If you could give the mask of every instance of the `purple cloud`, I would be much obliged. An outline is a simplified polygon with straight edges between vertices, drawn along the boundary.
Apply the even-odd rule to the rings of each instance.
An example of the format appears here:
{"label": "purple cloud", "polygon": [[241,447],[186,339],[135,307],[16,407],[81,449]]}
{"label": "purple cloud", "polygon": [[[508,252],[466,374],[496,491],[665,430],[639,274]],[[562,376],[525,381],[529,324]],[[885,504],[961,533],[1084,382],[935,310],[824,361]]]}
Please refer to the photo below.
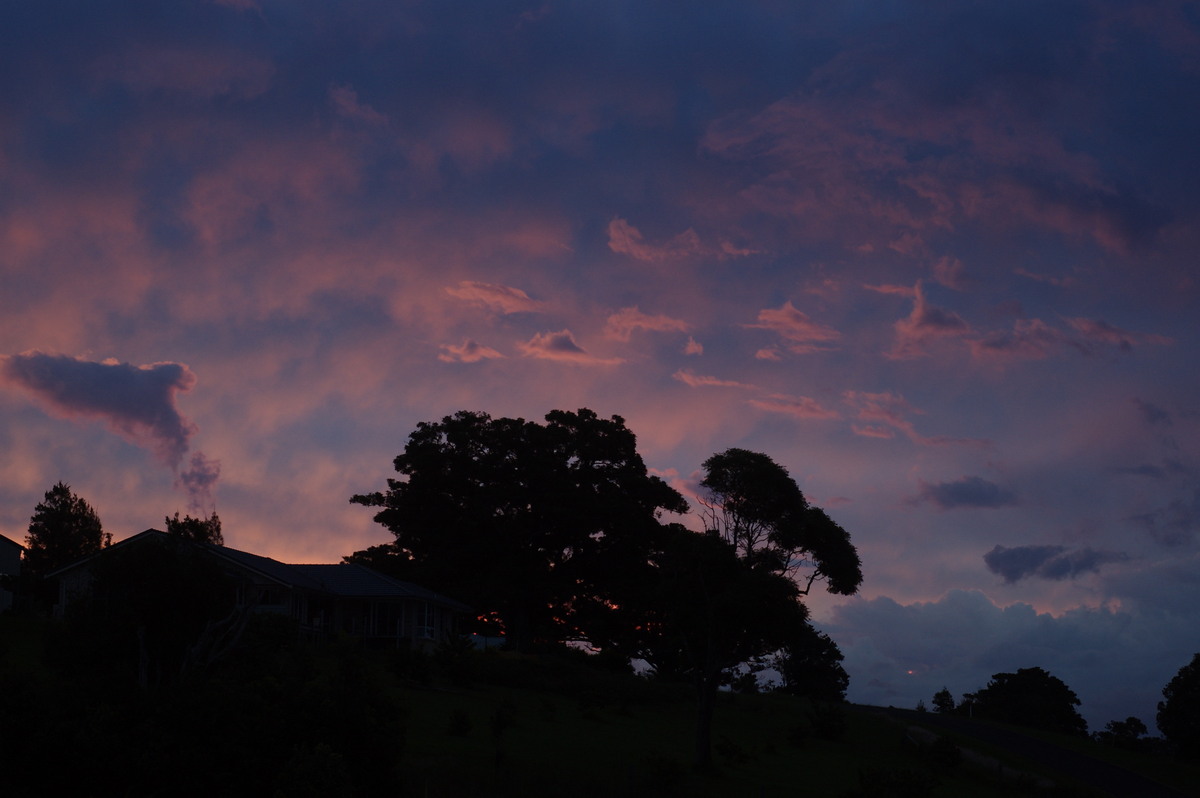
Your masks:
{"label": "purple cloud", "polygon": [[0,361],[0,377],[7,383],[27,390],[55,414],[69,418],[95,418],[105,420],[114,431],[139,445],[148,445],[169,465],[176,469],[189,447],[189,441],[196,429],[175,407],[176,393],[189,391],[197,379],[186,365],[166,362],[140,366],[112,361],[95,362],[59,355],[31,352],[7,357]]}
{"label": "purple cloud", "polygon": [[[98,419],[106,422],[112,430],[137,445],[149,448],[174,470],[178,470],[198,428],[179,412],[175,404],[177,394],[192,389],[197,379],[185,364],[166,362],[137,366],[112,360],[94,362],[62,355],[29,352],[0,358],[0,382],[23,390],[32,395],[49,413],[70,419]],[[204,509],[211,506],[213,490],[219,475],[220,463],[197,451],[192,455],[189,467],[178,474],[177,484],[188,494],[190,509]]]}
{"label": "purple cloud", "polygon": [[1069,551],[1065,547],[1057,545],[1028,545],[1009,548],[998,545],[982,556],[989,570],[1003,577],[1006,584],[1012,584],[1026,578],[1035,577],[1057,581],[1087,573],[1097,573],[1101,565],[1116,562],[1124,562],[1130,559],[1128,553],[1105,551],[1086,548]]}
{"label": "purple cloud", "polygon": [[944,510],[964,507],[987,508],[996,508],[1018,504],[1016,494],[978,476],[969,476],[953,481],[933,484],[922,482],[920,492],[915,501],[924,501],[932,503]]}
{"label": "purple cloud", "polygon": [[1200,529],[1200,488],[1196,488],[1189,499],[1175,499],[1165,506],[1147,513],[1131,516],[1130,520],[1142,527],[1151,538],[1163,546],[1176,547],[1191,543]]}

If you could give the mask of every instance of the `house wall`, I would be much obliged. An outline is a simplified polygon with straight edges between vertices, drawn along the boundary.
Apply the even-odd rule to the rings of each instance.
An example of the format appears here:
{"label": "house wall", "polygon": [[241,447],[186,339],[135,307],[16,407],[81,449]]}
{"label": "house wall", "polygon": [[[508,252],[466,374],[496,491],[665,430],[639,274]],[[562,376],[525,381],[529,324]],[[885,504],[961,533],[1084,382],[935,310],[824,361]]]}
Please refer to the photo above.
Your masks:
{"label": "house wall", "polygon": [[[19,544],[0,535],[0,577],[7,576],[15,577],[20,574],[21,560],[21,548]],[[0,585],[0,612],[11,608],[13,601],[13,593]]]}
{"label": "house wall", "polygon": [[75,600],[89,595],[94,581],[94,575],[91,567],[79,567],[58,576],[59,598],[53,609],[54,617],[63,618],[68,605]]}

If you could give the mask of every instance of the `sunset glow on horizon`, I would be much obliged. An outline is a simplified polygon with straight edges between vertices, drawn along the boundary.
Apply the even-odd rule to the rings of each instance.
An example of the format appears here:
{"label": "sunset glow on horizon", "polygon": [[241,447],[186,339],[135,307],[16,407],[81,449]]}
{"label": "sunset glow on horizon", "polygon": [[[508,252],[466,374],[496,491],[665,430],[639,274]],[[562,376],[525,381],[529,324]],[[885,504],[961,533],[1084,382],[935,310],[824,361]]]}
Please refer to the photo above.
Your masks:
{"label": "sunset glow on horizon", "polygon": [[1200,15],[1191,3],[775,4],[364,3],[192,0],[171,4],[9,4],[0,14],[5,76],[0,93],[0,534],[22,542],[34,507],[59,479],[90,503],[117,541],[181,513],[219,512],[227,545],[289,562],[328,562],[390,538],[350,496],[382,489],[412,429],[461,410],[540,420],[554,408],[623,416],[648,467],[691,499],[705,458],[732,446],[768,453],[850,534],[863,559],[863,589],[852,599],[815,592],[805,603],[846,655],[851,701],[910,707],[945,686],[957,697],[999,672],[1041,666],[1072,687],[1093,730],[1133,714],[1152,726],[1162,685],[1200,649],[1200,288],[1200,158]]}

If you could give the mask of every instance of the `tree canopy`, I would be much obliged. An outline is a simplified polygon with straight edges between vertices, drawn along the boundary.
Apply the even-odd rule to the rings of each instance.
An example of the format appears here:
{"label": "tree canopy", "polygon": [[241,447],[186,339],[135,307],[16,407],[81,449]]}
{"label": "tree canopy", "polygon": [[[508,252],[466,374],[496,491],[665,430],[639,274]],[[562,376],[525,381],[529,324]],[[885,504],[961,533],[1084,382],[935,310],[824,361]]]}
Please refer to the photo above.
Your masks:
{"label": "tree canopy", "polygon": [[1183,666],[1162,690],[1163,700],[1157,704],[1156,725],[1166,739],[1176,746],[1181,754],[1189,758],[1200,758],[1200,653],[1196,653],[1188,664]]}
{"label": "tree canopy", "polygon": [[186,515],[181,519],[177,511],[173,517],[165,517],[166,533],[191,542],[212,544],[220,546],[224,545],[220,519],[216,513],[202,518],[196,518]]}
{"label": "tree canopy", "polygon": [[826,634],[818,631],[808,621],[790,626],[783,645],[770,664],[781,678],[780,691],[802,696],[818,701],[834,703],[844,701],[849,684],[849,676],[841,664],[844,658],[837,644]]}
{"label": "tree canopy", "polygon": [[[387,491],[353,496],[350,501],[379,509],[374,518],[394,535],[394,542],[355,553],[349,558],[423,583],[473,605],[481,615],[500,617],[511,642],[521,648],[536,640],[585,640],[610,654],[646,659],[660,677],[688,679],[695,686],[698,704],[697,762],[710,761],[710,729],[717,691],[741,664],[782,656],[788,687],[840,698],[847,684],[834,643],[810,627],[801,597],[819,580],[833,593],[854,594],[862,578],[860,561],[846,531],[808,502],[788,472],[766,455],[732,448],[705,461],[704,532],[664,522],[663,513],[687,513],[689,505],[678,492],[649,472],[636,450],[636,438],[618,415],[605,420],[589,409],[551,412],[539,423],[466,411],[418,426],[393,464],[400,477],[387,480]],[[801,685],[819,674],[822,684]],[[801,586],[794,577],[807,567]]]}
{"label": "tree canopy", "polygon": [[104,531],[97,513],[86,501],[73,493],[69,485],[60,481],[45,493],[44,500],[37,504],[29,523],[23,570],[34,577],[41,577],[61,567],[98,552],[111,538]]}
{"label": "tree canopy", "polygon": [[[698,698],[697,763],[710,762],[711,717],[718,688],[731,680],[733,667],[774,657],[794,671],[790,679],[813,675],[812,666],[819,666],[827,693],[840,694],[845,688],[838,663],[824,640],[811,629],[801,597],[818,581],[825,581],[828,591],[847,595],[856,592],[862,578],[860,561],[847,533],[818,508],[810,507],[789,472],[765,454],[733,448],[705,460],[702,499],[705,533],[676,532],[657,560],[664,612],[661,639],[651,642],[644,656],[659,672],[675,670],[692,678]],[[796,581],[798,573],[807,566],[803,589]]]}
{"label": "tree canopy", "polygon": [[512,639],[520,646],[539,638],[556,640],[605,635],[605,627],[626,609],[624,593],[635,591],[659,542],[661,512],[687,512],[685,499],[661,479],[649,474],[636,448],[636,438],[619,415],[605,420],[587,408],[574,412],[552,410],[542,424],[518,418],[493,418],[486,413],[462,411],[439,422],[421,422],[394,463],[399,479],[389,479],[387,491],[353,496],[350,501],[379,509],[374,518],[396,537],[391,552],[414,578],[470,604],[481,613],[498,613]]}
{"label": "tree canopy", "polygon": [[854,594],[862,580],[860,560],[847,532],[819,508],[810,506],[796,483],[786,470],[766,454],[735,448],[714,455],[704,462],[705,475],[700,484],[706,492],[700,497],[705,510],[706,528],[726,540],[744,561],[794,576],[807,566],[808,570],[801,593],[807,594],[815,581],[825,581],[830,592],[841,594]]}
{"label": "tree canopy", "polygon": [[955,710],[956,706],[953,696],[948,688],[944,687],[933,695],[932,703],[935,712],[943,714],[951,713]]}
{"label": "tree canopy", "polygon": [[968,711],[973,715],[1029,727],[1072,734],[1086,734],[1088,725],[1076,709],[1080,704],[1078,697],[1064,682],[1039,667],[1017,669],[1015,673],[995,673],[986,687],[975,693],[966,694],[959,711]]}

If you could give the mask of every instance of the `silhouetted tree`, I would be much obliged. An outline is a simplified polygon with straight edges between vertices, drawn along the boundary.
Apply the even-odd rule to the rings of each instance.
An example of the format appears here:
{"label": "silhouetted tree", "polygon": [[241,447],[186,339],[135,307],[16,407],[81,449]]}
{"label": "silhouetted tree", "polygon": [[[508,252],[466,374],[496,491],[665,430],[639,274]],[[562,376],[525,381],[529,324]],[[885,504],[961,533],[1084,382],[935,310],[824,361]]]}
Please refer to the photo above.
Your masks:
{"label": "silhouetted tree", "polygon": [[1189,758],[1200,758],[1200,653],[1196,653],[1188,664],[1184,665],[1162,690],[1163,700],[1157,704],[1156,725],[1165,738],[1174,745],[1182,756]]}
{"label": "silhouetted tree", "polygon": [[48,573],[97,552],[110,541],[111,536],[105,533],[100,520],[94,509],[83,499],[74,494],[66,483],[60,481],[47,491],[42,502],[37,504],[29,525],[22,571],[35,579],[43,577]]}
{"label": "silhouetted tree", "polygon": [[1138,747],[1141,737],[1148,733],[1148,727],[1138,718],[1130,715],[1125,721],[1109,721],[1106,725],[1104,730],[1094,733],[1093,736],[1097,741],[1127,749],[1134,749]]}
{"label": "silhouetted tree", "polygon": [[202,518],[196,518],[186,515],[181,519],[177,511],[173,517],[165,517],[166,532],[170,534],[192,542],[210,544],[220,546],[224,545],[220,519],[215,512],[210,516]]}
{"label": "silhouetted tree", "polygon": [[995,673],[986,687],[973,694],[965,694],[960,711],[969,710],[972,715],[1035,728],[1072,734],[1087,734],[1087,725],[1076,709],[1080,701],[1074,692],[1063,682],[1040,667],[1019,669],[1014,673]]}
{"label": "silhouetted tree", "polygon": [[772,667],[780,674],[781,684],[778,690],[820,701],[838,703],[844,701],[850,678],[841,664],[844,658],[836,643],[826,634],[818,631],[808,622],[792,627],[782,647],[773,658]]}
{"label": "silhouetted tree", "polygon": [[934,694],[932,701],[933,707],[936,713],[946,714],[951,713],[955,710],[955,702],[953,696],[947,688],[943,687],[941,690]]}
{"label": "silhouetted tree", "polygon": [[647,625],[647,644],[642,654],[660,676],[687,679],[696,689],[697,709],[695,757],[698,765],[710,764],[712,719],[719,689],[734,678],[733,669],[747,661],[781,649],[792,631],[807,622],[807,609],[798,601],[799,591],[794,581],[771,570],[751,567],[735,553],[733,546],[714,534],[697,533],[672,524],[663,550],[654,556],[657,611]]}
{"label": "silhouetted tree", "polygon": [[502,618],[509,636],[518,647],[527,647],[534,639],[586,638],[602,646],[625,636],[620,632],[637,624],[630,615],[642,605],[634,597],[648,573],[650,555],[659,547],[661,511],[686,512],[687,504],[679,493],[649,473],[636,449],[636,438],[618,415],[604,420],[588,409],[576,412],[551,411],[545,424],[464,411],[435,423],[421,422],[394,463],[400,479],[388,479],[388,491],[351,497],[352,502],[380,509],[374,519],[395,535],[394,552],[417,581],[469,603],[482,613],[495,612]]}
{"label": "silhouetted tree", "polygon": [[704,462],[705,476],[700,484],[705,491],[700,500],[705,509],[705,527],[720,536],[733,546],[739,557],[757,567],[764,567],[776,572],[797,575],[803,567],[811,569],[802,578],[801,594],[807,594],[815,581],[827,581],[829,592],[848,595],[855,593],[862,579],[860,560],[847,532],[838,525],[820,508],[810,506],[796,483],[786,470],[766,454],[734,448],[714,455]]}
{"label": "silhouetted tree", "polygon": [[[701,535],[676,527],[661,555],[654,560],[665,595],[659,637],[648,644],[642,656],[661,674],[679,673],[690,678],[698,692],[696,760],[701,766],[711,762],[711,723],[718,689],[733,678],[733,668],[803,644],[811,629],[801,597],[820,579],[831,593],[854,594],[862,580],[860,561],[847,533],[819,509],[810,507],[790,474],[766,455],[732,448],[705,461],[703,479],[706,532]],[[810,568],[801,588],[794,577],[804,567]]]}

